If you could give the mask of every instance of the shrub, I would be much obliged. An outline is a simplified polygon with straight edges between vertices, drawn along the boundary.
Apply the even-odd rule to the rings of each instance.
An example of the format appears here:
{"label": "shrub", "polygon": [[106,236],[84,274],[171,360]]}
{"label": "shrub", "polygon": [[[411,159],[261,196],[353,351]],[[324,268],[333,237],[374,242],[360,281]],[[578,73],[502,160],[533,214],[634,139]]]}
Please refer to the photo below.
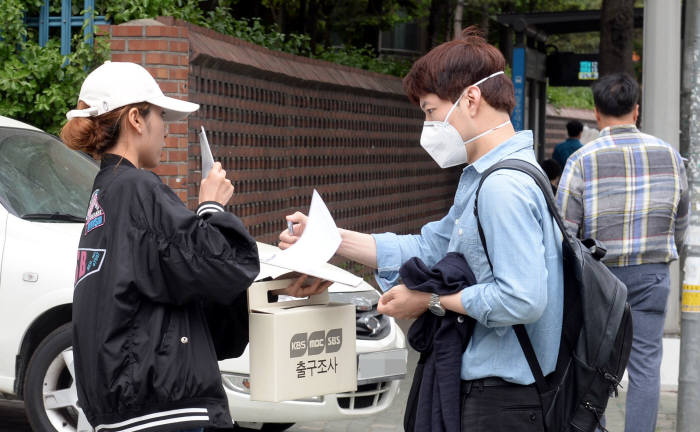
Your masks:
{"label": "shrub", "polygon": [[45,47],[39,46],[35,32],[27,30],[23,22],[24,12],[30,6],[39,6],[42,1],[3,0],[3,6],[0,10],[0,92],[0,115],[11,117],[43,129],[50,133],[57,134],[66,120],[65,113],[75,107],[81,84],[89,72],[108,58],[108,50],[107,41],[96,36],[94,48],[87,44],[82,31],[75,34],[72,40],[73,52],[67,56],[60,55],[60,41],[54,38],[50,39]]}

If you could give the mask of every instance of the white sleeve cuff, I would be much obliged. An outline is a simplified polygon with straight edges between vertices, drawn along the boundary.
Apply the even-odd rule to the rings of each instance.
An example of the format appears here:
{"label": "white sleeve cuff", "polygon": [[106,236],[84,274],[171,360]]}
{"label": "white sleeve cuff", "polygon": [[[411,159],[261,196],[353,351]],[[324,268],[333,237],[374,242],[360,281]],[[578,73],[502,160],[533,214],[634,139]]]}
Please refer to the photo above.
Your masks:
{"label": "white sleeve cuff", "polygon": [[201,217],[205,214],[210,213],[224,212],[224,207],[220,204],[216,202],[212,201],[208,201],[200,204],[196,210],[196,214]]}

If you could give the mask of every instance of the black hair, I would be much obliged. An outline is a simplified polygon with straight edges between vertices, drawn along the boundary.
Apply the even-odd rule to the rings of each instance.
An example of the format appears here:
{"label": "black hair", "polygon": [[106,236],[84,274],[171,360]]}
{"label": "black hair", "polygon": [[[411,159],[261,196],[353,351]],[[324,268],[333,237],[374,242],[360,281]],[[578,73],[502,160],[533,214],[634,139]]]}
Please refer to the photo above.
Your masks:
{"label": "black hair", "polygon": [[566,125],[568,136],[572,138],[577,136],[582,133],[583,128],[583,124],[579,121],[577,120],[570,120]]}
{"label": "black hair", "polygon": [[640,92],[639,85],[633,77],[626,73],[615,73],[604,76],[592,85],[592,89],[595,106],[600,113],[607,116],[617,117],[621,117],[633,111],[639,99]]}
{"label": "black hair", "polygon": [[543,170],[544,170],[550,181],[557,178],[561,176],[562,172],[562,168],[559,163],[552,159],[545,159],[540,164]]}

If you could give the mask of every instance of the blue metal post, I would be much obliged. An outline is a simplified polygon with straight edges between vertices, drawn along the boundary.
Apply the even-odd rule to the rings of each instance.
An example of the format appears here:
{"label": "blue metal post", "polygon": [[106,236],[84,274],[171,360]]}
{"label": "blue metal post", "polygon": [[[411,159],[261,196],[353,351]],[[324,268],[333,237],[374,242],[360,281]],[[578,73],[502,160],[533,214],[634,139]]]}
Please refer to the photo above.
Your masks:
{"label": "blue metal post", "polygon": [[84,33],[87,42],[92,46],[93,44],[94,27],[95,9],[95,0],[84,0],[85,20],[87,20],[87,24],[85,28]]}
{"label": "blue metal post", "polygon": [[511,117],[511,121],[515,130],[519,131],[524,129],[525,87],[526,76],[525,75],[525,47],[518,47],[513,49],[512,72],[512,81],[514,86],[516,105]]}
{"label": "blue metal post", "polygon": [[61,55],[66,55],[70,54],[71,50],[71,23],[72,7],[71,0],[62,0],[61,19]]}
{"label": "blue metal post", "polygon": [[49,30],[49,0],[45,0],[44,4],[40,8],[39,21],[38,25],[39,29],[39,45],[43,47],[47,44],[48,40]]}

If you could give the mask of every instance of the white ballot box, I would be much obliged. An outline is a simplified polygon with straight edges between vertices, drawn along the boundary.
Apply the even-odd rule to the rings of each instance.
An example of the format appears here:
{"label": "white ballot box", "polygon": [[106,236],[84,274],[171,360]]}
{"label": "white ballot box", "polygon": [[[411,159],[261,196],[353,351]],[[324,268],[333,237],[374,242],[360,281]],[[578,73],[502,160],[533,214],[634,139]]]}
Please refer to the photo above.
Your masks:
{"label": "white ballot box", "polygon": [[274,303],[268,302],[268,292],[288,287],[291,280],[277,278],[294,271],[351,287],[357,286],[363,280],[326,263],[340,246],[341,238],[332,216],[318,193],[314,190],[304,233],[294,244],[284,251],[272,247],[259,251],[261,270],[256,283],[248,290],[250,337],[250,388],[251,400],[276,402],[343,392],[355,391],[357,387],[356,318],[355,305],[329,303],[328,291],[308,298]]}
{"label": "white ballot box", "polygon": [[268,302],[268,291],[285,288],[291,282],[288,278],[256,283],[248,292],[250,319],[250,400],[276,402],[357,390],[356,322],[354,305],[329,303],[327,292],[304,299],[272,303]]}

